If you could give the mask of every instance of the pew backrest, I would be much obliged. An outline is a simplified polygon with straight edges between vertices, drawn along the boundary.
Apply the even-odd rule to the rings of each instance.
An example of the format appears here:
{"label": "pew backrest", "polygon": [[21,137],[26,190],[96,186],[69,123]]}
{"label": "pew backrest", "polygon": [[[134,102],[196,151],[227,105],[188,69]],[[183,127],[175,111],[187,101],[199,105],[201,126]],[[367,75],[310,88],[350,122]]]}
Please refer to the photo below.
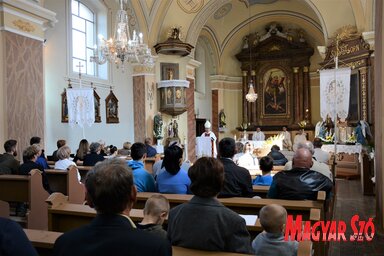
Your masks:
{"label": "pew backrest", "polygon": [[85,189],[83,184],[78,181],[78,174],[77,176],[78,171],[75,166],[71,166],[68,170],[56,170],[50,169],[46,170],[46,174],[52,191],[59,192],[63,194],[68,196],[68,202],[72,203],[76,203],[80,204],[84,202],[85,196]]}
{"label": "pew backrest", "polygon": [[[38,230],[24,229],[24,231],[34,247],[39,251],[42,249],[52,252],[54,244],[58,237],[64,233],[57,232]],[[220,252],[204,251],[186,248],[176,246],[172,246],[172,252],[174,256],[243,256],[249,254],[243,254],[227,252]],[[297,256],[311,256],[312,246],[312,242],[308,241],[299,242],[299,244]]]}
{"label": "pew backrest", "polygon": [[[46,230],[48,226],[47,220],[48,218],[48,208],[45,202],[49,195],[47,191],[44,190],[42,183],[42,176],[39,170],[32,170],[29,175],[0,175],[0,200],[7,202],[27,202],[29,205],[29,210],[26,216],[27,222],[27,227],[32,228]],[[4,206],[4,203],[1,204]]]}

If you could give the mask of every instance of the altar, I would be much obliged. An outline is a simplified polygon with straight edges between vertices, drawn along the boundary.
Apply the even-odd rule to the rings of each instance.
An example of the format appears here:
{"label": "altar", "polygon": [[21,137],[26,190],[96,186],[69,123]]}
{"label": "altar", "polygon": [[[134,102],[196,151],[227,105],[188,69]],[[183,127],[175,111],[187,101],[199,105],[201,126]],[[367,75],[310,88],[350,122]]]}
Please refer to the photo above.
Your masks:
{"label": "altar", "polygon": [[[358,144],[353,145],[349,145],[337,144],[336,147],[336,157],[335,176],[341,176],[345,177],[360,176],[362,168],[363,161],[362,160],[362,145]],[[335,154],[335,145],[333,144],[322,145],[322,150],[323,150],[331,154]]]}

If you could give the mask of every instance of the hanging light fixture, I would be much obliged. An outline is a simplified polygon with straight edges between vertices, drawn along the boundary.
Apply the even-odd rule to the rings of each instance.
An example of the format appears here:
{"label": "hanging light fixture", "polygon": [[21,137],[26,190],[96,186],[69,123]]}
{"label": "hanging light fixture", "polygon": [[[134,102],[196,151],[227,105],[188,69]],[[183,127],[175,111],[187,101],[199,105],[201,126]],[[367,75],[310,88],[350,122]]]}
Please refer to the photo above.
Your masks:
{"label": "hanging light fixture", "polygon": [[256,101],[258,97],[257,93],[255,93],[253,85],[253,81],[251,79],[249,85],[249,90],[247,94],[246,95],[246,100],[249,102],[254,102]]}
{"label": "hanging light fixture", "polygon": [[121,67],[124,71],[124,63],[141,64],[150,67],[154,67],[154,60],[148,45],[143,43],[143,34],[138,32],[138,35],[134,29],[132,36],[130,34],[127,12],[123,8],[123,0],[120,0],[120,8],[117,12],[115,25],[114,36],[107,41],[102,35],[99,35],[100,43],[99,47],[95,46],[94,55],[90,57],[90,61],[99,64],[103,64],[107,61],[116,64],[117,68]]}
{"label": "hanging light fixture", "polygon": [[251,22],[250,18],[251,16],[251,12],[250,10],[251,6],[249,2],[248,1],[249,15],[249,26],[248,45],[250,54],[249,55],[249,61],[250,73],[251,77],[249,83],[249,90],[245,97],[248,102],[254,102],[257,100],[258,96],[254,89],[252,77],[252,53],[252,44],[253,40],[249,40],[251,39]]}

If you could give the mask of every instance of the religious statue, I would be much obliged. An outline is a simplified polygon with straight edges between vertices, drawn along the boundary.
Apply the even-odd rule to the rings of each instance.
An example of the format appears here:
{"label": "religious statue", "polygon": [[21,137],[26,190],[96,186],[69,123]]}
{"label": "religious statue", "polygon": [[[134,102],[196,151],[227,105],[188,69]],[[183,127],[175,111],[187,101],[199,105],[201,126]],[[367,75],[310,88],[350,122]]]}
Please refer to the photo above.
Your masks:
{"label": "religious statue", "polygon": [[173,125],[172,121],[171,121],[168,126],[167,131],[168,129],[168,137],[173,138],[174,136]]}
{"label": "religious statue", "polygon": [[173,129],[173,137],[178,138],[178,125],[176,120],[174,120],[173,123],[172,127]]}
{"label": "religious statue", "polygon": [[168,69],[168,73],[167,71],[168,75],[168,80],[173,80],[173,70],[172,69]]}
{"label": "religious statue", "polygon": [[225,128],[226,126],[226,116],[224,112],[224,108],[223,110],[222,108],[219,114],[219,127],[221,128]]}
{"label": "religious statue", "polygon": [[162,134],[162,130],[163,122],[162,117],[160,112],[159,112],[155,115],[154,120],[154,127],[153,131],[154,137],[158,140],[162,139],[163,138]]}

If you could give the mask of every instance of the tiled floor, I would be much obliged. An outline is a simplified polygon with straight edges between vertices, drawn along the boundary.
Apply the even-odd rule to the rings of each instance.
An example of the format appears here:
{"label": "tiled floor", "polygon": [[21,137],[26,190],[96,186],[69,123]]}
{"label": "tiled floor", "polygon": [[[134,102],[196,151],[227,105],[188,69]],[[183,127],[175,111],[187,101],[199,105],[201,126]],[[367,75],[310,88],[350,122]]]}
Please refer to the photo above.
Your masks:
{"label": "tiled floor", "polygon": [[[352,235],[352,229],[350,223],[351,217],[356,214],[358,214],[361,220],[367,220],[375,216],[375,196],[364,196],[361,191],[360,180],[350,180],[338,179],[336,187],[337,190],[336,195],[337,199],[336,200],[334,215],[334,220],[344,220],[347,225],[346,237],[348,241],[351,233]],[[373,241],[369,242],[331,242],[330,247],[330,256],[372,256],[384,256],[384,237],[380,237],[375,234]]]}

